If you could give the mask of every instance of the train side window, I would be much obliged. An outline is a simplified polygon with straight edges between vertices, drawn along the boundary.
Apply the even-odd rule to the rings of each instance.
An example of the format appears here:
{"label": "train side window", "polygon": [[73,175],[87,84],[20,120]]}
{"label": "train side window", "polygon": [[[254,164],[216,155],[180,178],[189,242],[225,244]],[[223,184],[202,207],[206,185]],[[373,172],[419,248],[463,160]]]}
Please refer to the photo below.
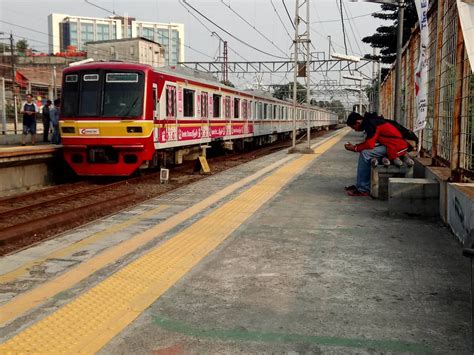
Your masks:
{"label": "train side window", "polygon": [[231,110],[231,98],[228,96],[227,95],[224,99],[224,114],[225,118],[230,118],[231,116],[230,112]]}
{"label": "train side window", "polygon": [[206,92],[201,92],[201,114],[202,118],[207,118],[208,116],[209,107],[208,106],[208,93]]}
{"label": "train side window", "polygon": [[153,109],[156,113],[157,109],[157,102],[158,90],[156,84],[153,84]]}
{"label": "train side window", "polygon": [[242,103],[242,118],[244,119],[248,119],[248,104],[247,100],[243,100]]}
{"label": "train side window", "polygon": [[184,117],[194,117],[194,111],[195,99],[194,101],[195,95],[195,91],[193,90],[185,89],[183,90],[184,102],[184,111],[183,113]]}
{"label": "train side window", "polygon": [[166,115],[168,118],[172,118],[176,117],[176,87],[169,85],[166,88]]}
{"label": "train side window", "polygon": [[213,117],[216,118],[220,117],[221,115],[221,95],[213,94]]}
{"label": "train side window", "polygon": [[234,98],[234,118],[240,118],[240,99],[236,98]]}

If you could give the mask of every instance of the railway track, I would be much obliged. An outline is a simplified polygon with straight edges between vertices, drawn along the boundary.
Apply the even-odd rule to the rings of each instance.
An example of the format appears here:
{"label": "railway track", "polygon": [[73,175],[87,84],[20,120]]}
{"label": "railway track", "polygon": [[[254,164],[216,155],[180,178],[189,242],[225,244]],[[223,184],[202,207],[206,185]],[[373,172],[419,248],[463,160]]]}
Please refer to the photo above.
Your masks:
{"label": "railway track", "polygon": [[[112,214],[148,199],[155,197],[168,191],[205,177],[201,175],[193,175],[194,162],[186,162],[185,164],[171,168],[172,181],[168,184],[160,184],[159,172],[152,172],[145,175],[111,182],[100,182],[92,180],[56,186],[26,194],[0,199],[0,255],[4,255],[24,248],[53,237],[57,234],[102,217]],[[289,141],[280,141],[258,149],[241,153],[233,153],[214,157],[208,159],[214,173],[219,172],[282,149],[289,148]]]}

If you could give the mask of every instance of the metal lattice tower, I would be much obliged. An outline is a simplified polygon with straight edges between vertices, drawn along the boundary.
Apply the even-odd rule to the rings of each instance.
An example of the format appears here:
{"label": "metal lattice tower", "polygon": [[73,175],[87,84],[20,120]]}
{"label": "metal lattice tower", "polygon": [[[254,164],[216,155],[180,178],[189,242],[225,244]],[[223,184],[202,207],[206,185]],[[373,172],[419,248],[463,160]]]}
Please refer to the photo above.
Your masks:
{"label": "metal lattice tower", "polygon": [[[295,29],[295,37],[293,42],[294,46],[294,72],[293,95],[294,114],[293,115],[293,137],[292,149],[296,149],[296,116],[297,94],[297,77],[304,77],[306,92],[306,105],[310,106],[310,63],[311,59],[310,46],[311,42],[310,35],[310,7],[309,0],[296,0],[294,25]],[[307,129],[307,150],[312,152],[310,149],[310,118],[308,114],[307,121],[308,122]]]}

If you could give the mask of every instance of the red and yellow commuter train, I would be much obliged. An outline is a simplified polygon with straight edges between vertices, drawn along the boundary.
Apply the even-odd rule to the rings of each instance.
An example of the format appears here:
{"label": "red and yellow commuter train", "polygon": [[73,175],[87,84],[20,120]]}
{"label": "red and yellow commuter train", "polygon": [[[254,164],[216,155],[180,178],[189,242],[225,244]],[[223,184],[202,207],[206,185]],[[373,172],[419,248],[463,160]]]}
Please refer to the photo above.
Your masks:
{"label": "red and yellow commuter train", "polygon": [[297,106],[296,111],[291,103],[251,92],[238,90],[209,79],[199,77],[176,68],[164,68],[156,69],[146,65],[117,62],[92,62],[73,66],[64,70],[62,88],[60,130],[65,160],[78,175],[105,175],[128,176],[141,167],[157,164],[161,152],[175,153],[186,150],[195,149],[218,140],[237,142],[256,141],[260,143],[274,139],[279,135],[289,135],[293,128],[293,117],[296,113],[296,129],[306,129],[309,114],[312,127],[327,127],[337,124],[337,116],[332,112],[316,107]]}

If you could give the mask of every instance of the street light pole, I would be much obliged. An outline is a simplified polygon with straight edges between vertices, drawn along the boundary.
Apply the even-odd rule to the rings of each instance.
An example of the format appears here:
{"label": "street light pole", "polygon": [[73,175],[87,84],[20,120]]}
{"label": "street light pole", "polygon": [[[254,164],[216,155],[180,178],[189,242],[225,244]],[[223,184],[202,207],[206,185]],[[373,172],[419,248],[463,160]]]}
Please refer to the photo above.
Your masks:
{"label": "street light pole", "polygon": [[15,117],[14,124],[14,130],[15,134],[17,134],[18,114],[17,102],[16,87],[16,81],[15,66],[14,45],[14,40],[13,35],[14,34],[10,33],[10,40],[11,64],[12,86],[12,91],[14,103],[14,113]]}
{"label": "street light pole", "polygon": [[401,114],[401,65],[402,55],[403,33],[404,9],[406,5],[404,0],[398,0],[398,18],[397,41],[396,69],[395,88],[394,113],[394,117],[393,118],[401,124],[405,125],[404,119],[402,119]]}

